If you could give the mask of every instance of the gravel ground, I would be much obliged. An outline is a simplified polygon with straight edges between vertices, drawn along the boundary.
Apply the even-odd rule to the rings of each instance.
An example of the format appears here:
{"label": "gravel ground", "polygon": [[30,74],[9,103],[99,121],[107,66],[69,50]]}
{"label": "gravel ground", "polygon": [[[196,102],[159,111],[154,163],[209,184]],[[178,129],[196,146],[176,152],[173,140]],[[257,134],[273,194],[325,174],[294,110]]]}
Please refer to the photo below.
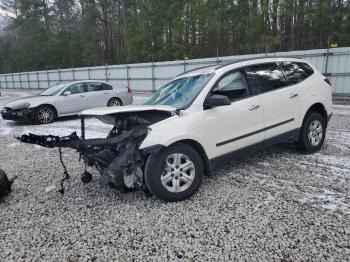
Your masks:
{"label": "gravel ground", "polygon": [[[62,173],[57,150],[17,143],[13,136],[26,132],[66,134],[79,127],[78,119],[70,118],[45,126],[23,125],[0,119],[0,167],[10,175],[19,174],[11,194],[3,199],[0,205],[0,261],[25,261],[30,260],[65,261],[151,261],[179,260],[194,261],[237,260],[260,261],[274,260],[285,261],[350,261],[350,106],[337,106],[329,126],[325,145],[319,153],[311,155],[298,154],[292,145],[281,145],[238,161],[234,161],[216,170],[213,177],[206,178],[198,193],[190,199],[180,203],[165,203],[152,197],[147,199],[140,191],[125,194],[99,184],[98,174],[94,171],[94,182],[86,185],[82,184],[78,175],[83,167],[77,160],[77,155],[73,150],[65,149],[63,157],[72,176],[65,195],[60,195],[56,190],[45,192],[46,188],[59,183]],[[92,119],[87,124],[91,136],[105,135],[109,128]],[[0,105],[11,98],[26,95],[22,92],[3,92]],[[138,97],[136,103],[144,99]]]}

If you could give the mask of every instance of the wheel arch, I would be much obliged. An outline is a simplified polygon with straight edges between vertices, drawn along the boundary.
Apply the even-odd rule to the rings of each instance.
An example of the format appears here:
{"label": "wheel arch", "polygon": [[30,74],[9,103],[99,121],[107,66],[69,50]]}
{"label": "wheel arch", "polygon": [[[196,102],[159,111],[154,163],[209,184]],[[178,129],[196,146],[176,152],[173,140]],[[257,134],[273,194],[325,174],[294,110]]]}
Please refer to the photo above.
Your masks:
{"label": "wheel arch", "polygon": [[322,103],[318,102],[316,103],[315,103],[311,106],[309,108],[306,112],[303,119],[303,125],[305,121],[305,120],[310,113],[315,112],[320,113],[321,115],[324,119],[326,123],[327,126],[328,122],[328,116],[327,111],[325,107]]}
{"label": "wheel arch", "polygon": [[109,104],[112,99],[116,99],[120,101],[122,107],[124,104],[122,98],[118,97],[119,96],[115,96],[110,98],[109,99],[107,103],[107,106]]}
{"label": "wheel arch", "polygon": [[58,111],[54,105],[50,104],[41,104],[35,107],[35,109],[37,109],[41,107],[46,106],[50,107],[54,110],[55,118],[58,117]]}
{"label": "wheel arch", "polygon": [[180,143],[184,143],[192,147],[198,152],[201,157],[203,161],[204,167],[204,171],[205,175],[209,176],[212,175],[212,166],[210,161],[207,155],[205,150],[201,144],[197,141],[192,139],[181,139],[183,140],[179,140],[169,145],[168,146],[168,147],[175,144]]}

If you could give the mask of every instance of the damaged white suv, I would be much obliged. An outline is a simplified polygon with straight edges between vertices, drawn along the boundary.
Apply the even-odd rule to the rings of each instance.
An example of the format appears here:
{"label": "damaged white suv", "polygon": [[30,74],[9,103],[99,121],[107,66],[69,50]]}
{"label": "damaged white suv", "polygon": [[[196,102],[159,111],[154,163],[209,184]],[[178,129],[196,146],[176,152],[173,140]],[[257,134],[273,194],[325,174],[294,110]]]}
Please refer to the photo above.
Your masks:
{"label": "damaged white suv", "polygon": [[[24,135],[18,139],[24,142],[39,144],[45,146],[71,147],[77,149],[87,165],[96,167],[102,175],[110,179],[110,183],[119,187],[134,188],[141,188],[166,201],[180,201],[186,199],[195,193],[201,185],[204,174],[210,174],[215,166],[223,161],[244,155],[281,142],[291,141],[296,143],[298,149],[308,152],[314,152],[320,149],[324,141],[328,122],[332,114],[331,82],[306,61],[295,58],[264,58],[259,59],[240,61],[229,64],[211,66],[190,71],[178,76],[160,89],[143,106],[126,106],[119,108],[99,108],[82,111],[82,120],[87,116],[95,116],[104,122],[115,125],[106,139],[84,139],[84,121],[82,121],[82,134],[81,138],[74,133],[67,137]],[[90,173],[84,172],[83,182],[91,181]]]}

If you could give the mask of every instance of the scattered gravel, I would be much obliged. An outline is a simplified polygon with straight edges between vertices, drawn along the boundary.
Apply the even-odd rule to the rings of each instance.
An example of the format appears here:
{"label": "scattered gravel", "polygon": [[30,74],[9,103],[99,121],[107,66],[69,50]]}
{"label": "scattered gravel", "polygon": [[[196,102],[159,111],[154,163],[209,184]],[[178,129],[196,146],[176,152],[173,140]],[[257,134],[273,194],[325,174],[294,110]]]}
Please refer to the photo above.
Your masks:
{"label": "scattered gravel", "polygon": [[[62,172],[57,150],[17,143],[13,136],[26,132],[55,132],[61,134],[69,133],[80,125],[77,119],[71,118],[45,126],[22,125],[0,119],[0,167],[10,175],[18,175],[11,194],[3,199],[0,205],[0,261],[111,261],[185,260],[190,261],[241,260],[253,261],[268,260],[300,261],[315,260],[346,261],[350,259],[350,106],[336,106],[329,128],[325,144],[319,153],[312,155],[299,154],[292,145],[282,145],[228,164],[216,170],[213,177],[206,178],[198,193],[190,199],[180,203],[165,203],[152,197],[147,199],[141,192],[123,193],[100,185],[95,170],[93,183],[85,185],[81,183],[79,176],[83,169],[74,150],[63,149],[63,156],[72,177],[64,195],[60,195],[53,186],[58,187]],[[92,135],[102,135],[109,129],[95,120],[90,120],[87,125]],[[15,95],[3,92],[0,104]]]}

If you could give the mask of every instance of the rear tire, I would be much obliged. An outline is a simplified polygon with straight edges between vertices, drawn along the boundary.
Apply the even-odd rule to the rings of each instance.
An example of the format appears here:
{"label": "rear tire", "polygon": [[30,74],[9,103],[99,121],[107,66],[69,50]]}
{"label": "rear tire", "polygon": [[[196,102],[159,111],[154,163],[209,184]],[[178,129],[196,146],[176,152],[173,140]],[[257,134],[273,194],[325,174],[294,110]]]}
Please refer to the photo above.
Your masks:
{"label": "rear tire", "polygon": [[326,131],[326,121],[322,115],[317,112],[313,112],[307,115],[302,126],[299,139],[297,143],[297,149],[303,152],[309,153],[313,153],[319,151],[323,144],[325,139]]}
{"label": "rear tire", "polygon": [[56,113],[53,107],[46,105],[42,105],[44,106],[40,106],[35,110],[34,115],[34,122],[37,124],[47,124],[51,123],[55,120],[56,116]]}
{"label": "rear tire", "polygon": [[151,154],[148,158],[145,167],[145,178],[146,184],[153,195],[167,202],[171,202],[182,201],[192,196],[197,191],[201,184],[203,179],[203,169],[202,158],[196,150],[190,146],[184,143],[177,143],[166,148],[155,154]]}
{"label": "rear tire", "polygon": [[107,105],[108,107],[117,106],[121,106],[123,105],[122,101],[118,98],[112,98],[108,101]]}

